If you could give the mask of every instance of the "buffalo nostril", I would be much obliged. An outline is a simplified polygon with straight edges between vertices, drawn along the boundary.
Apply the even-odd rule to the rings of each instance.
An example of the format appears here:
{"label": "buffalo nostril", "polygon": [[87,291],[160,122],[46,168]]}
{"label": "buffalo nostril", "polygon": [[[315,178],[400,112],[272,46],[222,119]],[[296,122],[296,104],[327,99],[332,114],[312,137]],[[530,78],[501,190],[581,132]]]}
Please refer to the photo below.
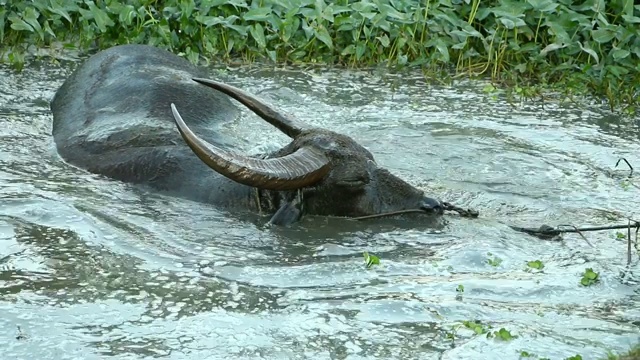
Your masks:
{"label": "buffalo nostril", "polygon": [[424,210],[428,212],[432,212],[434,213],[441,214],[445,211],[441,202],[435,199],[429,198],[425,198],[421,207]]}

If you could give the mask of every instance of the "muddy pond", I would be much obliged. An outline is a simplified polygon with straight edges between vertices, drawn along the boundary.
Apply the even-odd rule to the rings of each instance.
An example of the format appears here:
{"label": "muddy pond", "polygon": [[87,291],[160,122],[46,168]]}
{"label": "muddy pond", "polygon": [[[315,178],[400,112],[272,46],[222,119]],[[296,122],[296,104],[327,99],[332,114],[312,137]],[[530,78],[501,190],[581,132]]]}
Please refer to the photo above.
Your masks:
{"label": "muddy pond", "polygon": [[[640,180],[628,179],[626,166],[613,167],[621,156],[640,167],[640,121],[610,115],[603,106],[531,101],[510,104],[504,96],[485,93],[483,83],[460,82],[451,87],[427,85],[418,74],[393,75],[383,72],[259,66],[229,68],[212,65],[211,75],[245,89],[312,124],[348,134],[372,151],[381,165],[440,199],[480,211],[477,220],[448,215],[436,224],[420,223],[419,218],[360,221],[311,217],[289,228],[265,228],[266,217],[247,218],[219,211],[210,206],[153,193],[66,165],[57,154],[51,136],[50,98],[77,64],[76,60],[53,64],[47,60],[29,65],[21,74],[0,66],[0,358],[5,359],[452,359],[519,359],[522,351],[555,360],[581,354],[583,359],[600,359],[609,351],[622,352],[640,341],[640,267],[636,253],[627,271],[627,246],[614,230],[585,233],[586,241],[576,234],[564,234],[561,241],[546,241],[512,230],[508,225],[537,227],[542,224],[605,225],[626,223],[628,217],[640,218]],[[222,129],[250,154],[285,144],[288,138],[242,107],[243,115]],[[579,284],[587,267],[599,274],[599,282],[587,287]],[[380,257],[380,264],[367,269],[363,257],[365,251]],[[541,271],[527,266],[538,259]]]}

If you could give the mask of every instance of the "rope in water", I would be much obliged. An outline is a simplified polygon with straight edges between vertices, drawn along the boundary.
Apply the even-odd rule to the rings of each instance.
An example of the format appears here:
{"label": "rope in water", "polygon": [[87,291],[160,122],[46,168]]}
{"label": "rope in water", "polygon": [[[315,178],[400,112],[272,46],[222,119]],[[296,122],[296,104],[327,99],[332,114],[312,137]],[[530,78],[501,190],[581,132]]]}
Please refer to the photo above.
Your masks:
{"label": "rope in water", "polygon": [[[533,228],[510,226],[514,230],[534,235],[549,236],[555,236],[564,233],[578,233],[594,231],[621,229],[635,229],[636,233],[640,231],[640,222],[633,220],[634,224],[602,226],[586,227],[576,227],[572,225],[561,225],[554,227],[544,224],[537,228]],[[384,217],[413,213],[419,213],[424,214],[426,210],[418,209],[403,210],[351,218],[354,220],[363,220]],[[464,209],[447,202],[443,202],[444,211],[452,211],[456,212],[463,217],[477,218],[479,215],[478,211],[473,209]]]}
{"label": "rope in water", "polygon": [[[351,218],[353,220],[364,220],[376,218],[392,216],[413,213],[417,213],[424,214],[427,212],[422,209],[408,209],[406,210],[402,210],[364,216]],[[443,207],[445,211],[453,211],[458,212],[460,216],[467,217],[478,217],[479,213],[475,210],[471,209],[464,209],[451,204],[447,202],[443,202]]]}
{"label": "rope in water", "polygon": [[[631,237],[632,229],[635,229],[635,245],[636,249],[640,254],[638,239],[638,235],[640,231],[640,221],[637,221],[629,219],[629,223],[622,225],[594,226],[581,228],[571,225],[561,225],[554,227],[544,224],[537,228],[533,228],[509,226],[511,229],[544,239],[551,239],[563,233],[578,233],[590,247],[594,247],[582,233],[586,232],[621,229],[627,229],[627,266],[631,264],[632,258],[631,253],[632,241]],[[444,211],[452,211],[457,212],[460,216],[465,217],[477,218],[479,215],[478,211],[471,209],[465,209],[444,201],[443,206]],[[425,213],[425,209],[411,209],[351,218],[354,220],[362,220],[403,214],[412,213]],[[630,171],[628,178],[632,177],[634,169],[628,161],[624,158],[619,158],[615,166],[616,168],[622,160],[628,165]]]}
{"label": "rope in water", "polygon": [[[560,225],[555,228],[547,225],[543,225],[538,228],[530,228],[510,226],[514,230],[527,233],[532,235],[555,236],[564,233],[580,233],[584,232],[608,230],[623,229],[636,229],[636,234],[640,229],[640,222],[633,220],[634,224],[618,225],[602,226],[586,227],[580,228],[570,225]],[[569,227],[564,229],[563,227]]]}

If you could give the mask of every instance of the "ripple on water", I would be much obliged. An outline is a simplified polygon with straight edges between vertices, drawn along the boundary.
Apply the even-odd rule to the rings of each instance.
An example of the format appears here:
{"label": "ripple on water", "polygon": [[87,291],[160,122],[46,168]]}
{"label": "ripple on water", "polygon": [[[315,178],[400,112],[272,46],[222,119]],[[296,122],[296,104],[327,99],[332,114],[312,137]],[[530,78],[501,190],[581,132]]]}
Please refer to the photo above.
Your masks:
{"label": "ripple on water", "polygon": [[[154,194],[65,165],[56,154],[50,135],[51,117],[47,103],[74,64],[29,66],[21,75],[0,67],[0,116],[4,126],[0,130],[0,307],[0,337],[6,358],[73,359],[168,357],[172,359],[217,358],[329,358],[517,359],[521,349],[557,360],[580,353],[586,359],[594,359],[610,350],[622,351],[637,341],[640,322],[638,286],[624,274],[626,245],[610,231],[584,234],[593,248],[578,236],[566,235],[564,242],[544,241],[514,232],[507,225],[538,226],[542,223],[605,224],[638,216],[636,184],[621,187],[626,171],[612,169],[619,156],[632,160],[640,151],[638,128],[598,111],[570,105],[528,103],[511,106],[502,98],[488,98],[477,84],[463,82],[449,89],[428,84],[419,77],[350,70],[246,68],[215,71],[218,77],[246,88],[308,122],[352,135],[375,153],[378,162],[432,194],[465,207],[477,208],[483,217],[472,220],[449,217],[444,222],[414,227],[395,220],[358,223],[336,219],[309,219],[289,229],[266,229],[263,218],[241,218],[195,203]],[[249,152],[265,151],[285,143],[288,139],[248,112],[220,130]],[[519,336],[511,342],[501,342],[456,326],[465,320],[478,320]],[[577,282],[587,266],[600,272],[601,282],[596,287],[582,288]],[[373,252],[383,260],[381,265],[365,271],[361,252]],[[543,271],[526,270],[526,261],[542,260]],[[500,258],[496,267],[486,260]],[[454,289],[463,284],[463,294]]]}

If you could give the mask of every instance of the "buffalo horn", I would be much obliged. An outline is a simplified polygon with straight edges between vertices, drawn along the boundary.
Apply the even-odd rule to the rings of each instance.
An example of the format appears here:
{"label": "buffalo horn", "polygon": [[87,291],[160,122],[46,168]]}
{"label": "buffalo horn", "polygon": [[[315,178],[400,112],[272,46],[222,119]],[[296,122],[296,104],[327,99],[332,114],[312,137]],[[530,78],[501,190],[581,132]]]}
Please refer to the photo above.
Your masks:
{"label": "buffalo horn", "polygon": [[278,190],[292,190],[311,185],[322,179],[329,169],[329,160],[321,153],[309,147],[303,147],[289,155],[277,158],[265,159],[252,158],[222,149],[202,139],[195,134],[191,130],[185,123],[172,102],[171,107],[174,118],[182,137],[195,154],[210,167],[219,173],[239,183],[263,189]]}
{"label": "buffalo horn", "polygon": [[193,78],[194,81],[217,90],[237,100],[266,121],[277,128],[291,138],[295,138],[303,131],[309,128],[309,127],[293,117],[278,111],[256,97],[240,89],[230,85],[207,79],[197,78]]}

